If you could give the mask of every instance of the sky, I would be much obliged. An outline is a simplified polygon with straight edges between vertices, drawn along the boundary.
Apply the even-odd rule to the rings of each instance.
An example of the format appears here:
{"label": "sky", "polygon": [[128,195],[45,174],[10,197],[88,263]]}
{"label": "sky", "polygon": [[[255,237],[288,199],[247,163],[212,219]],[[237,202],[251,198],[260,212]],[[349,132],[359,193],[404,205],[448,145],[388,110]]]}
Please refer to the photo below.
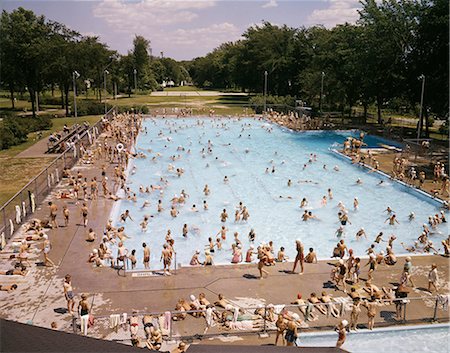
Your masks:
{"label": "sky", "polygon": [[132,48],[132,42],[135,35],[142,35],[151,42],[152,54],[156,56],[162,55],[179,60],[189,60],[206,54],[225,42],[238,40],[248,27],[260,24],[264,21],[279,25],[286,25],[297,28],[302,26],[323,25],[328,28],[344,22],[354,23],[358,17],[357,11],[360,7],[358,0],[263,0],[247,0],[243,1],[227,0],[112,0],[90,1],[31,1],[27,0],[17,1],[2,0],[0,8],[9,12],[21,6],[49,19],[60,22],[84,35],[97,36],[112,49],[124,55]]}

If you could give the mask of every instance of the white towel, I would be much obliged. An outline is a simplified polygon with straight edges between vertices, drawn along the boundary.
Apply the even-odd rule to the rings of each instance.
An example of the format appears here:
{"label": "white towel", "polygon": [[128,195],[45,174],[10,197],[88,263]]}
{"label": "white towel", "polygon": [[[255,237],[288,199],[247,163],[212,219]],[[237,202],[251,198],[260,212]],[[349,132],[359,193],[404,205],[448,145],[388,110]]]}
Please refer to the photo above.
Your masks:
{"label": "white towel", "polygon": [[26,212],[27,214],[26,209],[26,205],[24,201],[22,203],[22,214],[25,219],[26,216]]}
{"label": "white towel", "polygon": [[110,317],[110,328],[113,329],[118,327],[120,323],[120,314],[111,314]]}
{"label": "white towel", "polygon": [[47,184],[50,189],[51,184],[50,179],[50,175],[47,175]]}
{"label": "white towel", "polygon": [[6,247],[6,243],[5,234],[3,231],[0,236],[0,249],[2,250]]}
{"label": "white towel", "polygon": [[53,173],[50,174],[51,178],[51,184],[54,184],[55,182],[55,178]]}
{"label": "white towel", "polygon": [[57,169],[55,169],[56,179],[58,183],[59,181],[59,170]]}
{"label": "white towel", "polygon": [[20,224],[21,222],[21,209],[19,205],[16,205],[15,208],[15,220],[17,224]]}
{"label": "white towel", "polygon": [[10,219],[9,218],[10,228],[10,235],[12,236],[14,233],[14,225],[12,220]]}
{"label": "white towel", "polygon": [[34,193],[32,193],[30,194],[31,204],[31,212],[34,213],[36,208],[35,200],[35,196]]}
{"label": "white towel", "polygon": [[443,310],[448,311],[449,301],[449,295],[438,295],[437,298],[438,304],[441,305]]}
{"label": "white towel", "polygon": [[120,324],[126,324],[127,320],[127,313],[123,313],[122,316],[122,320],[121,318]]}
{"label": "white towel", "polygon": [[285,305],[274,305],[274,310],[275,314],[280,314],[283,310],[285,307]]}
{"label": "white towel", "polygon": [[216,324],[213,318],[213,309],[214,308],[210,307],[206,309],[206,313],[205,317],[207,326],[208,328],[213,327],[216,325]]}
{"label": "white towel", "polygon": [[169,330],[165,329],[164,324],[164,322],[165,320],[163,315],[162,315],[158,317],[159,330],[160,329],[163,336],[165,336],[169,335]]}

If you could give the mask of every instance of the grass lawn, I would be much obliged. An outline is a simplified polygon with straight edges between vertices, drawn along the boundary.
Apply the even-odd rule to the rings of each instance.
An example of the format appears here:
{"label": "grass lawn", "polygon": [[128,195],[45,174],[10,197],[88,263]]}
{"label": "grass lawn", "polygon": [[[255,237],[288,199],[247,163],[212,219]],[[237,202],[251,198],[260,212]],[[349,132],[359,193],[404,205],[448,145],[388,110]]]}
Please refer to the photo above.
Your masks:
{"label": "grass lawn", "polygon": [[[36,133],[30,133],[27,141],[19,145],[11,147],[10,149],[0,151],[0,205],[2,205],[24,186],[36,175],[44,169],[55,157],[23,158],[16,158],[17,154],[27,149],[37,142],[36,137]],[[47,138],[51,133],[62,130],[64,123],[71,127],[75,122],[75,118],[52,118],[53,125],[51,129],[43,132],[43,139]],[[101,115],[87,116],[78,118],[80,124],[86,120],[92,125],[100,119]]]}

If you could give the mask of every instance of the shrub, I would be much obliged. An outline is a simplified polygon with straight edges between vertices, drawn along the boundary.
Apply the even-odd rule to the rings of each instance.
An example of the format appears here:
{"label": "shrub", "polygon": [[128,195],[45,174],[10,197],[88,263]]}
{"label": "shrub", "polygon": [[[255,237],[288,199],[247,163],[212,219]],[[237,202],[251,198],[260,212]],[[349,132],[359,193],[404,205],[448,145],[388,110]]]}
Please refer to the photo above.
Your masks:
{"label": "shrub", "polygon": [[48,115],[42,115],[35,118],[28,116],[23,117],[15,116],[8,116],[2,120],[0,127],[0,149],[6,149],[12,146],[25,142],[29,133],[32,132],[49,129],[52,125],[51,117]]}
{"label": "shrub", "polygon": [[[78,100],[77,103],[77,115],[80,116],[93,115],[97,115],[104,114],[105,105],[104,104],[97,101],[87,100]],[[73,110],[73,105],[71,108],[72,112]],[[109,109],[108,105],[106,109]]]}

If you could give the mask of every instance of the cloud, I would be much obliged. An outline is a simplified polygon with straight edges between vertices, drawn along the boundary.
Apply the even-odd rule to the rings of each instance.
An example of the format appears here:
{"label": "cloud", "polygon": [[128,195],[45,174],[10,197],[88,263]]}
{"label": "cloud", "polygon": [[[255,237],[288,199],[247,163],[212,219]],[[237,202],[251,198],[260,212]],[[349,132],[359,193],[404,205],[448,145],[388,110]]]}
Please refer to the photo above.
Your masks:
{"label": "cloud", "polygon": [[93,13],[94,17],[103,19],[108,24],[115,30],[119,32],[135,32],[140,29],[154,28],[156,26],[165,26],[191,22],[199,17],[195,11],[205,9],[215,5],[215,0],[145,0],[134,2],[130,2],[122,0],[104,0],[94,6]]}
{"label": "cloud", "polygon": [[264,4],[263,6],[262,4],[262,8],[270,8],[277,7],[278,5],[277,1],[275,0],[269,0],[269,2]]}
{"label": "cloud", "polygon": [[329,28],[334,26],[337,24],[341,24],[346,22],[350,23],[354,23],[359,18],[358,11],[361,7],[361,6],[358,0],[329,0],[329,7],[325,9],[315,10],[310,15],[307,20],[308,24],[315,25],[320,24],[325,26]]}
{"label": "cloud", "polygon": [[128,42],[130,49],[134,35],[141,35],[150,40],[154,52],[164,51],[167,56],[178,58],[184,58],[203,55],[210,51],[224,42],[237,40],[242,32],[234,25],[228,22],[212,24],[208,26],[201,22],[202,10],[206,10],[217,5],[216,0],[142,0],[135,2],[123,0],[103,0],[92,9],[94,17],[104,20],[110,30],[109,37]]}
{"label": "cloud", "polygon": [[225,42],[232,41],[239,39],[241,35],[241,31],[233,24],[226,22],[219,24],[214,24],[210,26],[190,29],[178,29],[168,34],[168,38],[171,44],[175,44],[181,46],[190,46],[194,45],[198,47],[209,48],[211,49],[216,47]]}

